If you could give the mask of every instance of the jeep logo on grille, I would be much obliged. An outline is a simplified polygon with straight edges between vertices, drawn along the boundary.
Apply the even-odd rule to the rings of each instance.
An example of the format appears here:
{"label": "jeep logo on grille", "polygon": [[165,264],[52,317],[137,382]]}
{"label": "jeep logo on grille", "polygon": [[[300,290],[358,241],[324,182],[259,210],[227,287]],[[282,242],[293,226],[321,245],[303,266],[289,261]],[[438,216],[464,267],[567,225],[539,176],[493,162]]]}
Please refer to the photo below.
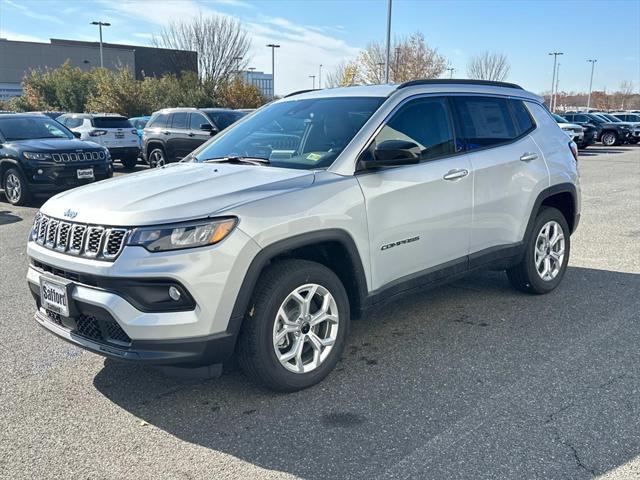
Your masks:
{"label": "jeep logo on grille", "polygon": [[78,212],[70,209],[68,209],[63,213],[64,217],[73,219],[74,218],[78,215]]}

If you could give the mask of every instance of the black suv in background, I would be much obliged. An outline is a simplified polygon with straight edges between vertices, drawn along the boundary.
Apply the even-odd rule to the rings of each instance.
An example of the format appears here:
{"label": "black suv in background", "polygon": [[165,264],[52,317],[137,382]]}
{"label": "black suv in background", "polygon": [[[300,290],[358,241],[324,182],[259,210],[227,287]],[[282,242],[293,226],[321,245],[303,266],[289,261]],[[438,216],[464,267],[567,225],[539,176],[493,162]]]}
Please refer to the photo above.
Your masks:
{"label": "black suv in background", "polygon": [[112,162],[107,149],[95,143],[77,139],[71,131],[56,121],[42,114],[13,114],[0,116],[0,175],[1,185],[7,199],[13,205],[23,205],[28,203],[34,194],[57,192],[101,179],[109,178],[113,175]]}
{"label": "black suv in background", "polygon": [[631,131],[628,125],[611,122],[606,118],[594,113],[567,113],[562,116],[572,123],[581,125],[592,124],[597,130],[596,140],[601,142],[606,146],[610,146],[619,145],[628,141],[630,137]]}
{"label": "black suv in background", "polygon": [[226,128],[248,113],[231,109],[213,108],[198,109],[194,108],[171,108],[161,110],[153,114],[143,131],[142,142],[142,152],[144,160],[152,167],[158,167],[168,163],[177,161],[183,158],[220,131]]}

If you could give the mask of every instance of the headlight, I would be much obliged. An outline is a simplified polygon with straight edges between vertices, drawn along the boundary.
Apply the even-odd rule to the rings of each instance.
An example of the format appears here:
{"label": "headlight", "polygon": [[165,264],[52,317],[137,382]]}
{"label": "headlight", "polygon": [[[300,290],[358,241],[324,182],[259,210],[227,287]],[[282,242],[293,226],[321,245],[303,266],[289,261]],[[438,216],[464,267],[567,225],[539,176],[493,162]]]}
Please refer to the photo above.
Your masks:
{"label": "headlight", "polygon": [[228,236],[233,230],[237,223],[237,218],[225,218],[221,219],[209,220],[179,224],[145,227],[135,229],[127,244],[141,246],[152,252],[192,248],[197,247],[216,244]]}
{"label": "headlight", "polygon": [[52,160],[52,156],[50,153],[36,152],[24,152],[23,154],[26,159],[31,160]]}

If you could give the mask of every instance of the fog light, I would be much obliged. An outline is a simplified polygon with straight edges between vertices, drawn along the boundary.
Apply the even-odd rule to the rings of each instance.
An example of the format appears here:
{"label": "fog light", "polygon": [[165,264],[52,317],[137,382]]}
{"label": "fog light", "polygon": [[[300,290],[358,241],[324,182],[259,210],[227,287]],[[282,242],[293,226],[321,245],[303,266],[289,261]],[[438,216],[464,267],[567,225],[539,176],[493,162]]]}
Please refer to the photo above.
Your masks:
{"label": "fog light", "polygon": [[181,296],[181,294],[179,290],[176,287],[172,286],[169,289],[169,295],[171,299],[175,301],[179,301]]}
{"label": "fog light", "polygon": [[43,170],[42,169],[38,169],[37,172],[37,174],[41,175],[43,174]]}

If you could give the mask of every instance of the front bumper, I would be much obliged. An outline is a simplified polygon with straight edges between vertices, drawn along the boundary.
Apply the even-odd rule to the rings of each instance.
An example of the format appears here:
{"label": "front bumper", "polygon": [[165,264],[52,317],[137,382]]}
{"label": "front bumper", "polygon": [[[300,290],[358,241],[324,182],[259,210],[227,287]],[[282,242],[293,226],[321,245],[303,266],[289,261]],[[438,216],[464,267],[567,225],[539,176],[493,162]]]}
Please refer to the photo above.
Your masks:
{"label": "front bumper", "polygon": [[[31,191],[35,193],[44,193],[57,192],[105,179],[113,177],[112,161],[103,161],[98,163],[88,163],[83,162],[63,164],[40,163],[32,162],[27,163],[23,166],[28,184]],[[78,179],[78,170],[92,168],[94,173],[94,179]]]}
{"label": "front bumper", "polygon": [[[97,353],[119,359],[163,364],[202,365],[224,361],[232,353],[242,317],[233,318],[232,311],[243,279],[251,261],[259,250],[258,245],[238,228],[230,236],[218,245],[196,249],[152,254],[141,247],[125,247],[114,263],[77,257],[50,250],[33,242],[28,243],[28,255],[33,259],[26,277],[37,306],[36,321],[46,329],[70,342]],[[136,306],[126,294],[100,287],[101,283],[87,281],[91,276],[123,280],[168,278],[176,281],[186,289],[195,301],[195,308],[181,311],[144,311]],[[75,309],[69,318],[61,317],[57,323],[40,305],[40,276],[49,277],[61,281],[73,279],[70,294]],[[129,343],[114,343],[106,332],[120,328]],[[97,334],[88,336],[83,333],[86,316],[93,317]],[[42,265],[51,267],[45,272]]]}

